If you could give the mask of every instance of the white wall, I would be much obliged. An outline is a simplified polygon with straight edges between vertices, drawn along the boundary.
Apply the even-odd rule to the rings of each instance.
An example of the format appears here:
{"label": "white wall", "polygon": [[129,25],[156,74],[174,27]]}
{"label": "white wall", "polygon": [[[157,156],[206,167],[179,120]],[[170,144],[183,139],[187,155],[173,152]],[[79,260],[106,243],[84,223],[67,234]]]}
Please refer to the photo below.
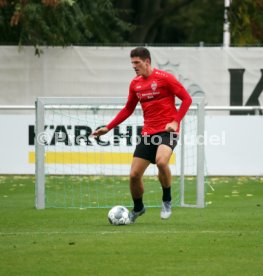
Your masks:
{"label": "white wall", "polygon": [[[24,46],[20,52],[16,46],[0,46],[0,104],[18,105],[33,105],[37,96],[119,96],[126,97],[130,81],[135,75],[131,65],[129,56],[131,47],[68,47],[64,49],[59,47],[46,48],[41,58],[34,56],[34,48]],[[263,69],[263,48],[241,48],[199,47],[193,48],[177,47],[149,47],[152,55],[152,66],[172,72],[191,94],[201,90],[205,95],[207,105],[230,105],[230,74],[229,69],[245,69],[243,77],[243,91],[239,91],[242,95],[244,104],[245,104],[261,78],[261,69]],[[263,95],[261,94],[258,99],[263,105]]]}

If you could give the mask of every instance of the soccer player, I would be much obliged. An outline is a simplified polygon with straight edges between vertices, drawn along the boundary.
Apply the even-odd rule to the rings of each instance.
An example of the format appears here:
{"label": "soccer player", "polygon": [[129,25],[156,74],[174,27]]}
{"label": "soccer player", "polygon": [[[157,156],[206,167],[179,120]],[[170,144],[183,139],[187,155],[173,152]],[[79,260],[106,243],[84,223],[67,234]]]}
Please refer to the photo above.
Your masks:
{"label": "soccer player", "polygon": [[[177,143],[180,127],[180,122],[183,118],[188,110],[192,102],[191,97],[185,89],[172,74],[166,72],[152,67],[151,64],[151,56],[149,50],[143,47],[138,47],[130,51],[131,62],[137,76],[130,83],[128,98],[125,106],[107,126],[100,128],[91,134],[96,137],[105,134],[128,118],[133,112],[138,102],[140,102],[143,111],[144,123],[141,134],[141,138],[137,144],[133,157],[130,173],[130,190],[134,205],[133,210],[128,214],[132,223],[140,216],[145,213],[145,208],[143,202],[144,185],[143,184],[143,174],[150,163],[156,164],[158,168],[158,177],[162,187],[163,192],[162,197],[162,207],[160,215],[162,219],[168,219],[172,213],[171,208],[171,177],[171,172],[169,166],[169,161],[173,151]],[[179,110],[175,105],[175,98],[177,97],[182,101]]]}

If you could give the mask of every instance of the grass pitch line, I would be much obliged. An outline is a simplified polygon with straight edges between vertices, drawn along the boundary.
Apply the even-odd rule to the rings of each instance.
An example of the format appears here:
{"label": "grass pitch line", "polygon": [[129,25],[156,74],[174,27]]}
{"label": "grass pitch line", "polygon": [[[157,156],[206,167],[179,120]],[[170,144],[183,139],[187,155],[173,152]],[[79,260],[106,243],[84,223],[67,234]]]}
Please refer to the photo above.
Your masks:
{"label": "grass pitch line", "polygon": [[[82,231],[63,232],[57,231],[49,232],[45,231],[23,232],[0,232],[0,236],[14,236],[18,235],[22,236],[35,235],[81,235],[86,234],[90,235],[91,234],[98,235],[119,234],[231,234],[229,235],[236,234],[245,233],[249,234],[258,233],[261,231],[255,231],[243,230],[237,231],[219,230],[213,230],[191,231],[187,231],[169,230],[165,231],[161,230],[160,231],[156,230],[150,231],[143,231],[139,230],[139,231],[116,230],[114,231],[103,231],[99,232],[91,231],[86,231],[80,232]],[[121,229],[125,226],[120,226]]]}

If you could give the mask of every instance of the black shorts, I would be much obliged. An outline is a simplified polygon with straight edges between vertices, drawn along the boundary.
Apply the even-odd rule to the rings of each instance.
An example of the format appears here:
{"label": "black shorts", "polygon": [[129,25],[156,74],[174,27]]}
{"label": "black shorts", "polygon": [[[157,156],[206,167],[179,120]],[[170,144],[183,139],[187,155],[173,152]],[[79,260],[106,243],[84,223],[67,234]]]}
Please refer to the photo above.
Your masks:
{"label": "black shorts", "polygon": [[156,153],[159,145],[163,144],[168,146],[173,150],[177,144],[178,139],[178,135],[176,133],[170,132],[161,132],[151,135],[143,136],[139,136],[138,142],[133,156],[148,160],[149,161],[154,164],[156,163]]}

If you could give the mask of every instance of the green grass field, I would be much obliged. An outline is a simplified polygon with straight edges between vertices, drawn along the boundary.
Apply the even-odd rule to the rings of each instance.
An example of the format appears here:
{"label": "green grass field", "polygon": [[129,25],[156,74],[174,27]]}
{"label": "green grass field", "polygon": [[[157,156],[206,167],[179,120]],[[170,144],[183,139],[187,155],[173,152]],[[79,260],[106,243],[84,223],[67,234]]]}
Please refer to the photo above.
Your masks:
{"label": "green grass field", "polygon": [[214,191],[208,187],[206,197],[207,207],[203,209],[174,208],[172,216],[168,221],[162,221],[159,216],[160,208],[149,208],[144,216],[140,217],[135,224],[126,226],[113,226],[108,223],[107,218],[108,209],[63,209],[65,208],[38,210],[34,209],[34,178],[27,176],[0,176],[0,275],[132,275],[263,275],[263,178],[241,177],[228,177],[210,178],[209,182]]}

